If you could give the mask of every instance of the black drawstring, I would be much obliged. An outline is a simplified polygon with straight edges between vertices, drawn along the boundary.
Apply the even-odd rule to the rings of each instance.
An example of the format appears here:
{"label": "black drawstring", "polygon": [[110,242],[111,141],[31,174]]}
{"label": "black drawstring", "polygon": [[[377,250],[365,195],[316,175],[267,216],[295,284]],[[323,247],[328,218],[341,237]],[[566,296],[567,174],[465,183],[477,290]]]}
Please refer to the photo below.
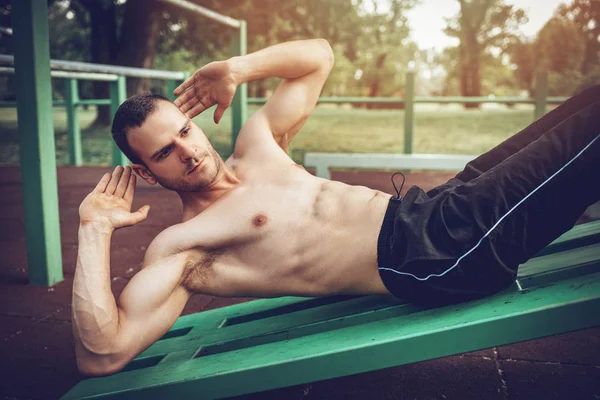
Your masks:
{"label": "black drawstring", "polygon": [[[400,194],[401,191],[405,182],[405,177],[401,172],[397,172],[392,175],[391,180],[397,195],[392,197],[393,200],[402,200],[402,198]],[[397,188],[395,183],[394,181],[394,177],[399,174],[403,177],[402,185],[401,183],[400,189]]]}

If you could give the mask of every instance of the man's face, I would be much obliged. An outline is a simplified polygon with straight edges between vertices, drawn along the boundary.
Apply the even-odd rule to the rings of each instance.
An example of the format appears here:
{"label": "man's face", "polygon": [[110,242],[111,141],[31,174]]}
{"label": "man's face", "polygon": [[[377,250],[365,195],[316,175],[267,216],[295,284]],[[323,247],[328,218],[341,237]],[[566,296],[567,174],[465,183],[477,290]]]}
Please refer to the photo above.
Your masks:
{"label": "man's face", "polygon": [[[139,164],[133,167],[143,178],[152,183],[152,177],[165,188],[181,192],[198,191],[205,189],[217,181],[223,162],[211,145],[203,131],[173,104],[165,101],[158,101],[156,110],[149,115],[140,127],[132,128],[128,133],[128,141],[131,147],[145,164],[151,175],[144,171],[144,167]],[[149,180],[145,175],[149,175]]]}

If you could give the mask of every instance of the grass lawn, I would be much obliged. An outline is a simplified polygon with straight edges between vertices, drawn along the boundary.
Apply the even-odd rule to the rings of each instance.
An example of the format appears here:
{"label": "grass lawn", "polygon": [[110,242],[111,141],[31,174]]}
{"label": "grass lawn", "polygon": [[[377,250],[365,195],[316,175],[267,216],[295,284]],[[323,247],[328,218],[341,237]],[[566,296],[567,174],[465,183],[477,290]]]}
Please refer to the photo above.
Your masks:
{"label": "grass lawn", "polygon": [[[533,107],[527,106],[510,109],[497,105],[479,110],[464,110],[460,105],[422,105],[416,107],[413,144],[415,153],[460,154],[481,154],[533,122]],[[403,110],[375,110],[353,109],[346,106],[322,105],[317,108],[293,142],[291,148],[292,159],[301,163],[305,152],[374,153],[402,153],[404,140],[403,134],[404,116]],[[109,164],[112,142],[108,129],[89,129],[95,115],[94,107],[80,111],[80,121],[82,131],[84,164]],[[17,128],[17,115],[15,109],[5,108],[0,110],[0,164],[19,164],[19,140]],[[212,109],[194,119],[196,123],[204,130],[219,153],[223,156],[229,155],[231,143],[230,132],[231,118],[226,114],[219,125],[212,123]],[[54,121],[57,165],[68,165],[66,114],[64,108],[54,108]],[[258,106],[250,106],[249,115],[257,110]]]}

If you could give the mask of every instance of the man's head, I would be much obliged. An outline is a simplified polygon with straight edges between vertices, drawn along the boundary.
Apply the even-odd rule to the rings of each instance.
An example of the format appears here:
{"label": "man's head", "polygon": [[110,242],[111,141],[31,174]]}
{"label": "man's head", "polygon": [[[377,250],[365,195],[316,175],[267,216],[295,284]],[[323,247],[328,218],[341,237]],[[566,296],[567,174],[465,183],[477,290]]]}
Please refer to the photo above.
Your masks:
{"label": "man's head", "polygon": [[112,136],[121,151],[129,158],[136,173],[151,184],[159,183],[167,189],[184,192],[203,190],[217,181],[223,166],[223,161],[213,148],[202,130],[184,114],[168,99],[160,95],[148,93],[132,96],[120,106],[115,115],[112,127]]}

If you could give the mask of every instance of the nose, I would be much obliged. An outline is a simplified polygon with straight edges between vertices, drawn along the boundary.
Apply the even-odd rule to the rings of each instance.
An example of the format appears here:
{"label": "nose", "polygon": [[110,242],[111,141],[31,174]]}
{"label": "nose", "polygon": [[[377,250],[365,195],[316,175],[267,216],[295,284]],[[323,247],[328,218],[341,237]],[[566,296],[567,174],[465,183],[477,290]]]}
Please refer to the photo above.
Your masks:
{"label": "nose", "polygon": [[190,159],[195,158],[198,152],[198,150],[193,146],[191,146],[186,144],[182,144],[181,153],[181,161],[186,162]]}

